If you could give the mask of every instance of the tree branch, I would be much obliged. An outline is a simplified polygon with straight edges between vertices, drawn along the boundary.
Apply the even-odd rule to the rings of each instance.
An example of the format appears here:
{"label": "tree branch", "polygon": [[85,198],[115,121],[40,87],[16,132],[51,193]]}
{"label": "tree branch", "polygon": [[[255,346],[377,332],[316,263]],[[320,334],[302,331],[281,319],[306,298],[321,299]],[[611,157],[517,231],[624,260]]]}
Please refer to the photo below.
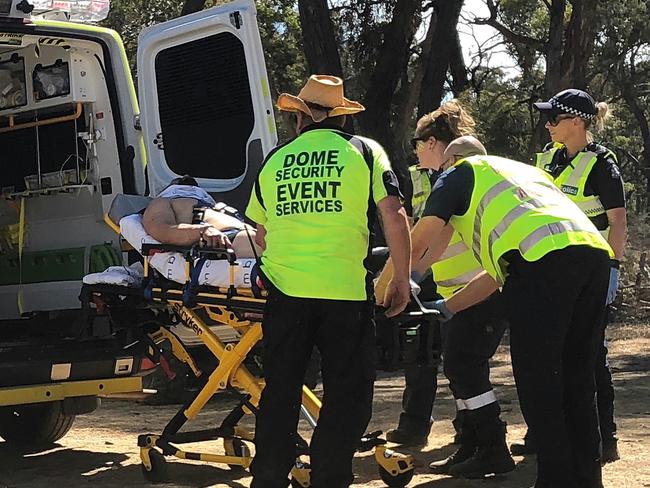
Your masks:
{"label": "tree branch", "polygon": [[538,50],[544,52],[545,42],[541,40],[525,35],[517,33],[508,28],[497,20],[498,14],[498,8],[494,1],[495,0],[487,0],[487,5],[490,12],[490,18],[475,18],[472,23],[479,25],[489,25],[498,31],[504,38],[507,41],[514,44],[522,44],[534,47]]}

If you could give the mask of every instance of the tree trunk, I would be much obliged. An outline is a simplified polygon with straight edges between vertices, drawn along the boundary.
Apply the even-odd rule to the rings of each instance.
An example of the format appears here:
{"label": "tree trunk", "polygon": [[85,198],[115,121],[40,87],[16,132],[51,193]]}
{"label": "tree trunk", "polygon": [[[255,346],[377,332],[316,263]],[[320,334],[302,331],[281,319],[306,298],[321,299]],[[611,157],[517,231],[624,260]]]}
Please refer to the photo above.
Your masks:
{"label": "tree trunk", "polygon": [[385,147],[389,155],[394,161],[395,167],[402,176],[406,173],[405,163],[397,160],[399,153],[399,148],[402,142],[392,133],[391,124],[392,106],[397,85],[408,65],[410,49],[420,17],[421,2],[412,0],[398,0],[393,12],[392,18],[386,30],[383,41],[377,53],[375,67],[368,83],[364,99],[366,111],[361,114],[359,121],[365,135],[375,138]]}
{"label": "tree trunk", "polygon": [[181,16],[201,11],[205,7],[206,0],[185,0],[181,12]]}
{"label": "tree trunk", "polygon": [[449,66],[452,82],[452,91],[455,97],[456,97],[467,88],[469,83],[467,69],[465,62],[461,44],[457,29],[456,28],[455,37],[455,41],[452,47]]}
{"label": "tree trunk", "polygon": [[[562,86],[562,58],[564,31],[564,19],[566,7],[566,0],[552,0],[550,11],[550,22],[548,36],[548,40],[544,48],[546,65],[546,73],[544,81],[544,86],[542,95],[544,100],[548,99],[566,86]],[[545,122],[541,116],[535,127],[529,144],[528,151],[531,156],[542,149],[544,142],[547,138],[547,134],[544,127]]]}
{"label": "tree trunk", "polygon": [[328,74],[343,77],[342,68],[334,32],[334,28],[329,13],[327,0],[299,0],[298,5],[304,45],[304,51],[310,74]]}
{"label": "tree trunk", "polygon": [[573,0],[571,16],[565,35],[565,43],[562,56],[561,65],[562,80],[560,89],[570,87],[586,90],[587,80],[586,71],[588,67],[588,62],[592,55],[598,22],[597,0]]}
{"label": "tree trunk", "polygon": [[439,107],[444,93],[444,86],[452,55],[457,47],[457,26],[460,13],[464,0],[446,0],[436,4],[437,8],[437,19],[433,42],[436,49],[432,49],[424,76],[418,104],[418,118]]}

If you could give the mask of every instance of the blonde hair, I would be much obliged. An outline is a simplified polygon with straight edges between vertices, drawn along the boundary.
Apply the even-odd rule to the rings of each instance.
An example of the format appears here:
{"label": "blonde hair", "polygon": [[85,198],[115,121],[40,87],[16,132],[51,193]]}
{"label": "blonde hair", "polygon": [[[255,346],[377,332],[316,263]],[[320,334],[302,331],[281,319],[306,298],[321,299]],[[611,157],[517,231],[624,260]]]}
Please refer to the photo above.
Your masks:
{"label": "blonde hair", "polygon": [[591,120],[587,120],[583,119],[585,122],[585,127],[587,131],[587,138],[589,142],[593,142],[594,138],[592,133],[589,129],[594,126],[596,131],[598,132],[602,131],[605,127],[606,123],[611,116],[612,112],[606,102],[599,102],[596,104],[597,112],[595,118]]}
{"label": "blonde hair", "polygon": [[416,137],[423,138],[433,137],[447,144],[459,137],[469,135],[473,136],[476,135],[475,129],[476,123],[472,117],[460,104],[458,100],[454,99],[444,103],[437,109],[425,115],[418,120],[415,133]]}

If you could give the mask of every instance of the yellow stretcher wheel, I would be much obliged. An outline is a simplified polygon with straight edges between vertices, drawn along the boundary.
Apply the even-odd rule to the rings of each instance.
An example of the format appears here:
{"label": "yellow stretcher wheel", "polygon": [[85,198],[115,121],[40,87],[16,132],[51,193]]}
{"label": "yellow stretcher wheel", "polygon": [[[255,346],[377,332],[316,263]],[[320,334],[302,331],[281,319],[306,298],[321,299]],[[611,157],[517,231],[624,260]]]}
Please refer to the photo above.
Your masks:
{"label": "yellow stretcher wheel", "polygon": [[297,460],[294,466],[291,471],[291,484],[292,488],[311,488],[311,468],[309,463],[304,462]]}
{"label": "yellow stretcher wheel", "polygon": [[375,448],[375,458],[377,462],[379,474],[383,482],[390,488],[403,488],[411,481],[414,475],[414,464],[412,456],[400,454],[386,448],[385,445],[380,445]]}
{"label": "yellow stretcher wheel", "polygon": [[[232,439],[224,438],[224,448],[226,456],[242,457],[250,457],[251,453],[249,448],[242,440],[238,439]],[[242,465],[230,464],[228,466],[233,470],[243,470],[245,469]]]}
{"label": "yellow stretcher wheel", "polygon": [[151,465],[151,470],[148,470],[144,464],[141,465],[143,475],[146,480],[152,483],[160,483],[165,482],[168,478],[168,467],[164,456],[155,449],[150,449],[148,453]]}

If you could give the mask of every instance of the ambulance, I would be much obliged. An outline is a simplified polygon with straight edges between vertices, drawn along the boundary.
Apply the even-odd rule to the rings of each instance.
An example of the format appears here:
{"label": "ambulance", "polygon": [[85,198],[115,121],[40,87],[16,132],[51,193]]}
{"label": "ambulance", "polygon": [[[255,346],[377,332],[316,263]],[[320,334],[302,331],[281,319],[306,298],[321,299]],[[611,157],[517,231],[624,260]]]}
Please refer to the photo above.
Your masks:
{"label": "ambulance", "polygon": [[176,176],[190,174],[217,199],[243,209],[263,158],[277,142],[272,104],[253,1],[241,0],[147,28],[140,34],[137,55],[137,94],[124,46],[117,32],[96,25],[109,14],[110,0],[0,0],[0,438],[15,446],[35,448],[53,443],[69,430],[76,415],[94,411],[102,395],[137,393],[142,389],[141,365],[145,347],[127,327],[117,331],[100,320],[89,321],[80,306],[79,296],[83,275],[126,263],[119,236],[103,220],[117,194],[138,197],[154,196]]}

